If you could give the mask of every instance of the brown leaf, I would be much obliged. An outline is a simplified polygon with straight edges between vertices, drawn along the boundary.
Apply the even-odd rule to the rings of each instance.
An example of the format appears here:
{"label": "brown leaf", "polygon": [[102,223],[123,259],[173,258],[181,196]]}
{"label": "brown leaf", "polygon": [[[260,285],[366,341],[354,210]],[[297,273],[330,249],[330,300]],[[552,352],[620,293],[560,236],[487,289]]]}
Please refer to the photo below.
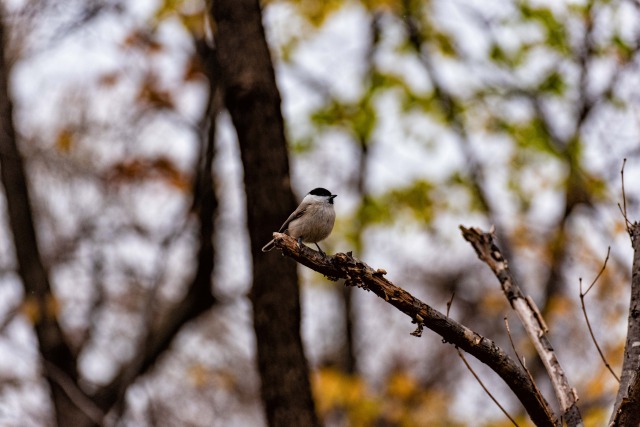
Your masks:
{"label": "brown leaf", "polygon": [[132,159],[123,161],[116,164],[111,167],[107,174],[107,181],[117,184],[130,183],[138,181],[155,180],[163,180],[171,186],[181,190],[186,190],[190,188],[191,179],[176,167],[172,160],[164,156],[160,156],[155,158]]}
{"label": "brown leaf", "polygon": [[69,127],[65,127],[59,131],[57,137],[56,135],[56,140],[55,144],[56,148],[62,152],[67,153],[71,150],[75,138],[74,137],[75,131]]}
{"label": "brown leaf", "polygon": [[159,88],[156,79],[152,76],[148,76],[138,94],[137,97],[138,102],[159,108],[165,108],[172,109],[174,105],[172,94],[169,91]]}

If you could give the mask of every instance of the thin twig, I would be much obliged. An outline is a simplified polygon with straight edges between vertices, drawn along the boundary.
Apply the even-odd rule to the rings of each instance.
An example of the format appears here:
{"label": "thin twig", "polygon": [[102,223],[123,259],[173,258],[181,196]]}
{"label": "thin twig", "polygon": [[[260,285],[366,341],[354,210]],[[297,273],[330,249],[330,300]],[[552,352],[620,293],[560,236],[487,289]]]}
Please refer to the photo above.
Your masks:
{"label": "thin twig", "polygon": [[538,394],[543,395],[537,386],[537,385],[530,371],[526,366],[524,356],[520,357],[514,343],[511,333],[509,325],[507,316],[505,316],[504,321],[509,339],[516,358],[520,363],[520,364],[529,377],[535,389]]}
{"label": "thin twig", "polygon": [[446,306],[447,308],[446,313],[446,317],[449,317],[450,308],[451,308],[456,292],[454,291],[451,296],[450,300],[447,302]]}
{"label": "thin twig", "polygon": [[545,326],[533,301],[525,296],[515,280],[507,262],[495,241],[495,234],[487,233],[477,228],[468,228],[460,226],[463,236],[472,246],[480,259],[488,265],[494,273],[501,285],[503,292],[520,319],[546,369],[562,411],[561,416],[568,426],[579,426],[583,424],[582,418],[577,403],[578,396],[570,384],[545,331]]}
{"label": "thin twig", "polygon": [[582,290],[582,278],[579,279],[580,289],[580,296],[581,306],[590,335],[603,362],[606,367],[609,371],[614,377],[619,384],[620,380],[606,359],[606,358],[597,341],[593,332],[587,312],[584,299],[587,294],[592,288],[596,283],[604,271],[605,270],[610,253],[610,248],[609,246],[607,254],[602,267],[598,274],[590,285],[584,293]]}
{"label": "thin twig", "polygon": [[631,223],[628,218],[627,214],[626,197],[624,182],[624,168],[626,164],[626,158],[624,158],[622,167],[620,172],[621,176],[621,182],[623,202],[623,208],[618,202],[618,206],[625,220],[625,225],[628,233],[631,238],[631,232],[630,227]]}
{"label": "thin twig", "polygon": [[517,422],[511,417],[505,409],[490,392],[475,372],[467,361],[460,349],[456,347],[459,356],[462,360],[466,366],[486,393],[500,409],[504,414],[515,426],[519,426]]}
{"label": "thin twig", "polygon": [[593,281],[584,293],[581,292],[581,296],[586,296],[591,289],[596,283],[599,279],[605,270],[610,256],[610,247],[609,245],[606,257],[601,268],[599,272]]}
{"label": "thin twig", "polygon": [[4,333],[6,329],[12,322],[16,316],[20,311],[20,307],[12,307],[7,313],[0,323],[0,335]]}
{"label": "thin twig", "polygon": [[626,201],[626,197],[624,185],[624,168],[626,164],[626,158],[623,159],[623,164],[621,170],[621,181],[623,200],[624,207],[625,219],[627,216]]}
{"label": "thin twig", "polygon": [[338,253],[332,256],[323,257],[317,252],[303,245],[299,246],[296,240],[285,234],[273,233],[275,245],[283,254],[312,269],[328,277],[348,279],[345,284],[349,286],[355,286],[371,292],[414,320],[423,324],[449,342],[470,354],[488,366],[504,380],[525,407],[535,425],[549,427],[558,427],[558,420],[545,399],[536,390],[530,379],[517,362],[500,347],[490,340],[462,325],[421,301],[384,277],[387,272],[383,269],[374,269],[350,254]]}
{"label": "thin twig", "polygon": [[517,360],[519,361],[523,369],[527,372],[529,372],[524,363],[524,357],[521,359],[518,353],[513,340],[508,322],[508,318],[505,315],[504,320],[504,321],[508,335],[511,345]]}

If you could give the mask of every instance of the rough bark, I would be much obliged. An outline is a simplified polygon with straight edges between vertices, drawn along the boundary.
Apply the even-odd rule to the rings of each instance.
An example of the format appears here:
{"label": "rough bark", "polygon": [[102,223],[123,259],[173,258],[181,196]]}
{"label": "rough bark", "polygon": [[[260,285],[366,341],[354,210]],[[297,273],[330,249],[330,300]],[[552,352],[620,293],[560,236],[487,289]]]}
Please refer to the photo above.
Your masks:
{"label": "rough bark", "polygon": [[543,318],[532,299],[525,296],[519,287],[510,271],[507,260],[503,256],[499,248],[495,243],[493,233],[485,233],[476,228],[469,229],[460,226],[465,239],[471,243],[481,260],[489,266],[500,282],[505,295],[518,315],[548,373],[562,411],[562,417],[569,427],[582,425],[582,419],[577,404],[577,397],[574,390],[570,386],[565,374],[546,335],[548,331]]}
{"label": "rough bark", "polygon": [[631,294],[628,319],[628,327],[620,384],[609,426],[640,426],[640,223],[635,222],[630,228],[630,232],[634,253],[632,272]]}
{"label": "rough bark", "polygon": [[10,72],[6,52],[6,30],[1,6],[0,9],[0,105],[0,173],[5,192],[9,225],[12,232],[18,266],[18,272],[24,288],[26,303],[35,307],[37,315],[32,319],[43,363],[43,369],[50,387],[52,400],[58,425],[72,425],[81,427],[93,423],[90,417],[77,407],[67,393],[72,391],[66,385],[75,386],[77,375],[74,355],[64,336],[57,319],[57,306],[55,298],[51,291],[48,273],[43,263],[38,244],[24,163],[19,149],[15,130],[13,124],[13,108],[8,85]]}
{"label": "rough bark", "polygon": [[281,101],[275,80],[275,76],[262,24],[260,7],[257,0],[217,0],[211,3],[214,23],[214,37],[225,90],[225,104],[230,114],[237,133],[244,170],[244,179],[247,208],[247,219],[253,265],[253,286],[251,294],[254,312],[254,328],[256,333],[258,366],[261,378],[261,393],[269,426],[314,426],[318,424],[312,397],[307,365],[300,334],[300,305],[296,264],[273,253],[262,253],[261,248],[270,238],[271,231],[275,230],[295,207],[295,202],[290,186],[287,148],[280,105]]}
{"label": "rough bark", "polygon": [[493,342],[434,309],[386,279],[384,270],[375,270],[349,254],[340,253],[325,257],[304,246],[300,247],[295,240],[285,234],[273,233],[275,244],[283,254],[312,269],[332,279],[345,278],[347,286],[355,286],[372,292],[411,318],[419,327],[413,334],[419,336],[423,327],[427,327],[443,337],[444,341],[450,343],[472,355],[495,371],[511,389],[523,405],[534,423],[539,426],[552,426],[559,425],[546,401],[522,367]]}

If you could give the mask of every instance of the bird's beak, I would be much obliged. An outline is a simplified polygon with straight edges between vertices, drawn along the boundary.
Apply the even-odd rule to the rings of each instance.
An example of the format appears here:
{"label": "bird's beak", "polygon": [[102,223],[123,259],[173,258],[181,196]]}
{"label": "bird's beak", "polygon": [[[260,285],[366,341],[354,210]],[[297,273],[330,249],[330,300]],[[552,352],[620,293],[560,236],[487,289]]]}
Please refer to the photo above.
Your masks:
{"label": "bird's beak", "polygon": [[330,201],[334,201],[332,200],[337,197],[337,195],[331,195],[330,197]]}

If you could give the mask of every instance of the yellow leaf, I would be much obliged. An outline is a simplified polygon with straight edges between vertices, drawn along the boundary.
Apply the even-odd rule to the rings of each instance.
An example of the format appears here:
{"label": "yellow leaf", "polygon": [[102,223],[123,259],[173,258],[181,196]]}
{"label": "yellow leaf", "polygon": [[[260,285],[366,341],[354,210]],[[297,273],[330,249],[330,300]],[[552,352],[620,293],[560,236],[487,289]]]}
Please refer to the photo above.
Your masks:
{"label": "yellow leaf", "polygon": [[576,308],[574,302],[565,296],[559,295],[555,295],[548,301],[548,312],[555,316],[564,316],[573,313]]}
{"label": "yellow leaf", "polygon": [[67,154],[71,149],[74,141],[74,132],[69,128],[65,128],[59,131],[57,136],[55,145],[57,149]]}
{"label": "yellow leaf", "polygon": [[509,306],[508,301],[505,297],[503,292],[498,289],[495,289],[491,291],[484,293],[482,297],[482,305],[483,309],[487,311],[487,313],[494,314],[496,315],[503,312],[508,309]]}
{"label": "yellow leaf", "polygon": [[209,381],[209,372],[207,368],[200,363],[196,363],[188,367],[187,375],[191,383],[197,388],[201,388],[205,386]]}
{"label": "yellow leaf", "polygon": [[405,399],[413,395],[417,390],[418,386],[415,379],[404,372],[400,372],[392,376],[389,380],[387,387],[388,394],[392,396],[396,396],[402,399]]}
{"label": "yellow leaf", "polygon": [[60,301],[52,295],[48,294],[46,299],[45,306],[47,316],[54,318],[57,318],[60,313],[61,309]]}
{"label": "yellow leaf", "polygon": [[337,411],[343,412],[348,417],[350,426],[368,426],[373,424],[374,420],[378,417],[380,405],[369,393],[363,380],[355,376],[351,376],[333,368],[323,368],[315,373],[313,379],[313,390],[318,409],[321,416]]}
{"label": "yellow leaf", "polygon": [[41,313],[39,305],[35,298],[28,297],[24,300],[20,308],[21,313],[27,320],[33,324],[38,323],[41,318]]}
{"label": "yellow leaf", "polygon": [[53,296],[49,294],[46,297],[43,304],[35,297],[26,297],[20,308],[21,313],[32,323],[35,324],[39,323],[45,316],[48,318],[53,318],[57,317],[60,311],[60,305],[58,300]]}
{"label": "yellow leaf", "polygon": [[205,37],[206,29],[206,11],[207,10],[203,9],[198,12],[194,13],[181,13],[180,16],[182,23],[189,31],[192,34],[197,38],[201,38]]}

